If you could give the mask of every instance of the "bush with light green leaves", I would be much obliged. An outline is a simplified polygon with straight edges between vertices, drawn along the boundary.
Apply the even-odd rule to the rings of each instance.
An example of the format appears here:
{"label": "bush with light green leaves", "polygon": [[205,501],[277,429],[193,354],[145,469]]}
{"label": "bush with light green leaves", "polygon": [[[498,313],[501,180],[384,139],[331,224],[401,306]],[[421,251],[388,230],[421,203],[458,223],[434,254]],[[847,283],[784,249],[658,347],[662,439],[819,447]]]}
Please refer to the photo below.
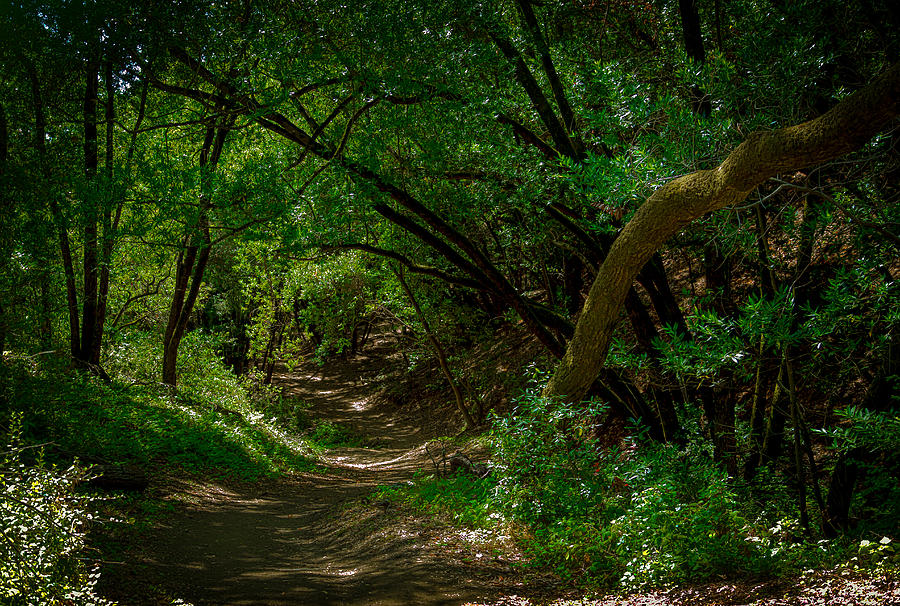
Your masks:
{"label": "bush with light green leaves", "polygon": [[93,592],[100,574],[84,560],[85,535],[94,518],[91,498],[76,492],[75,485],[85,478],[85,471],[73,466],[61,471],[46,465],[39,450],[33,465],[25,460],[36,452],[21,444],[21,415],[11,417],[8,446],[0,456],[0,602],[14,606],[34,606],[50,604],[68,604],[74,606],[112,605]]}

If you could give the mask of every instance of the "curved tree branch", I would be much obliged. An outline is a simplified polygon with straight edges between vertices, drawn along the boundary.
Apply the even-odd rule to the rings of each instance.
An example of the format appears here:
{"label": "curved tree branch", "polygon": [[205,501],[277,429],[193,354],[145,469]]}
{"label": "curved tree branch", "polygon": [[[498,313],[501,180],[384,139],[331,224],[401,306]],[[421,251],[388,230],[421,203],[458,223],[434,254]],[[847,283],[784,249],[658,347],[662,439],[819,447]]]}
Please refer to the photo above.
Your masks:
{"label": "curved tree branch", "polygon": [[620,310],[635,277],[644,265],[664,242],[696,219],[710,212],[742,201],[765,180],[782,172],[809,167],[837,157],[857,149],[888,125],[900,112],[900,63],[896,63],[874,82],[845,99],[825,114],[808,122],[778,130],[754,133],[740,145],[715,169],[698,171],[671,181],[654,193],[640,208],[613,244],[591,287],[573,337],[564,356],[544,391],[545,395],[581,400],[603,367]]}

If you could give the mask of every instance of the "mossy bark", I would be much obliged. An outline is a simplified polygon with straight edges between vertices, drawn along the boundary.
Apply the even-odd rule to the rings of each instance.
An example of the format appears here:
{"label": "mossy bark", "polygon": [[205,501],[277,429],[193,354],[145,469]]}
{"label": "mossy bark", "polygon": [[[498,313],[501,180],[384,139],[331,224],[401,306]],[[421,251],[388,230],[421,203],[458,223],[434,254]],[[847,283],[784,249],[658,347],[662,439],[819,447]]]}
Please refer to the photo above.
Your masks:
{"label": "mossy bark", "polygon": [[606,359],[612,335],[626,296],[638,272],[664,242],[696,219],[710,212],[742,201],[759,185],[774,175],[815,165],[856,150],[888,125],[900,112],[900,62],[871,84],[845,99],[828,112],[812,121],[778,130],[754,133],[738,147],[715,169],[698,171],[673,180],[658,190],[644,203],[613,244],[591,287],[573,337],[563,358],[545,389],[545,395],[580,400],[598,375]]}

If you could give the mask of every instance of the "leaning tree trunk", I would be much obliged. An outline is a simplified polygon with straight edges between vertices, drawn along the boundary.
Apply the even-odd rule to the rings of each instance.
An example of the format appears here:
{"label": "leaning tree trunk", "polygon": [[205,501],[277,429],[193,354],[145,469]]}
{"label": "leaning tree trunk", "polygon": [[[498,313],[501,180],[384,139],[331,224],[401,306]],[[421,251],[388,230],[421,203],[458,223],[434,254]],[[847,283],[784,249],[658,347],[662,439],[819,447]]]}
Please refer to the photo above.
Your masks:
{"label": "leaning tree trunk", "polygon": [[460,387],[449,366],[445,350],[431,328],[429,323],[414,294],[404,277],[402,268],[391,268],[409,300],[422,326],[427,338],[433,349],[442,372],[452,390],[457,408],[463,416],[466,429],[473,429],[476,424],[467,407]]}
{"label": "leaning tree trunk", "polygon": [[673,180],[655,192],[639,209],[617,238],[591,287],[573,337],[562,360],[544,391],[545,395],[581,400],[603,367],[624,300],[638,272],[664,242],[696,219],[712,211],[743,201],[753,190],[767,179],[782,172],[796,170],[823,162],[857,149],[886,126],[900,113],[900,62],[871,84],[842,101],[827,113],[809,122],[773,131],[753,133],[715,169],[698,171]]}

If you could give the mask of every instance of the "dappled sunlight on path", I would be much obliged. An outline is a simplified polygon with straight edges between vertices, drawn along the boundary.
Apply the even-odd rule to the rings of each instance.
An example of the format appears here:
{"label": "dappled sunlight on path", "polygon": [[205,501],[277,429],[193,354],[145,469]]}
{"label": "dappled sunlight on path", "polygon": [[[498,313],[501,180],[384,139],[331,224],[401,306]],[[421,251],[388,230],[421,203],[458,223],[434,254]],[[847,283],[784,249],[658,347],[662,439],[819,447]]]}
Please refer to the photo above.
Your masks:
{"label": "dappled sunlight on path", "polygon": [[432,437],[422,425],[390,413],[370,400],[370,383],[392,371],[392,350],[383,342],[364,355],[319,367],[308,362],[291,372],[282,371],[275,379],[285,390],[285,396],[305,401],[310,417],[344,425],[377,447],[335,448],[319,457],[329,471],[320,474],[306,473],[256,486],[221,485],[208,481],[173,480],[172,491],[188,504],[164,522],[146,546],[143,565],[147,575],[173,596],[196,604],[263,605],[396,605],[417,604],[450,605],[490,598],[514,587],[508,565],[498,560],[480,561],[476,565],[448,555],[443,529],[424,527],[421,520],[408,519],[388,502],[374,502],[368,497],[376,487],[407,482],[420,469],[432,467],[423,444]]}

